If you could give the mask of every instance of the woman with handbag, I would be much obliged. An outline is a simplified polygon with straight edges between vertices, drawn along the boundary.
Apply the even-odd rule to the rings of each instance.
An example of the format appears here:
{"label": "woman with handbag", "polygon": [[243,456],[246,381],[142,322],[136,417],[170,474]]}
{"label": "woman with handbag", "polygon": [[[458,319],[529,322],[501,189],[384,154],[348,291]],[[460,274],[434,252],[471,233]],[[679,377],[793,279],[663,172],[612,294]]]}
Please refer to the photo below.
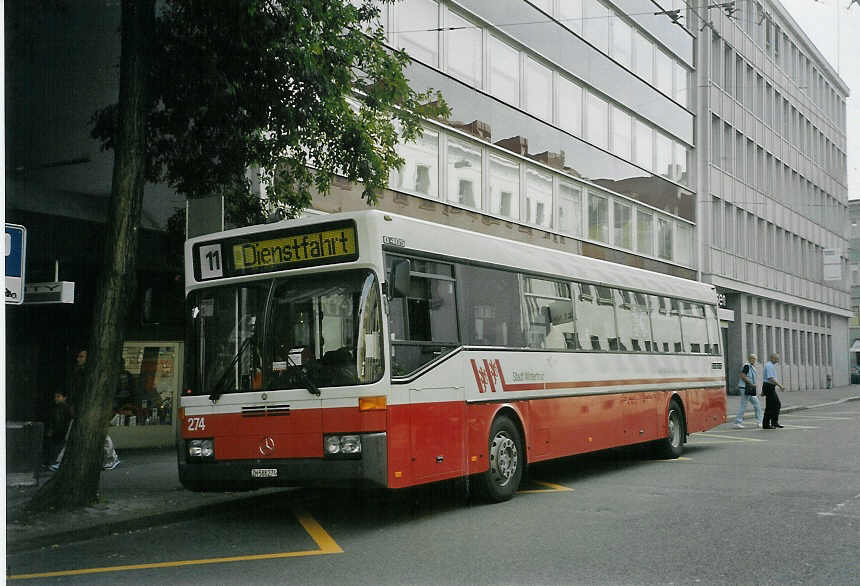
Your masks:
{"label": "woman with handbag", "polygon": [[756,381],[757,383],[757,373],[755,367],[757,356],[751,353],[748,357],[748,362],[743,365],[738,385],[740,397],[740,408],[734,422],[734,428],[744,428],[743,422],[743,418],[746,407],[747,401],[751,402],[754,408],[756,420],[759,427],[761,427],[763,419],[762,409],[757,394]]}

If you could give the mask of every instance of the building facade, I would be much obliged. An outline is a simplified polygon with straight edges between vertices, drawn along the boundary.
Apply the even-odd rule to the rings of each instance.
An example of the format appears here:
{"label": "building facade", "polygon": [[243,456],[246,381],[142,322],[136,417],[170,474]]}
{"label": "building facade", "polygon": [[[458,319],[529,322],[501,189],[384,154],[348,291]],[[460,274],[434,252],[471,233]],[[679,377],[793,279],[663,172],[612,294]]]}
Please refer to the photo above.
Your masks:
{"label": "building facade", "polygon": [[860,383],[860,200],[849,200],[848,204],[849,218],[849,277],[851,296],[851,308],[852,316],[849,323],[848,348],[848,359],[852,382]]}
{"label": "building facade", "polygon": [[735,317],[728,328],[727,358],[729,379],[735,381],[744,356],[751,351],[763,359],[773,352],[781,354],[781,375],[786,388],[798,390],[826,387],[830,376],[835,384],[848,384],[847,342],[850,297],[847,276],[847,219],[846,107],[848,88],[779,2],[731,3],[731,9],[710,9],[697,42],[698,132],[698,220],[702,279],[717,286]]}

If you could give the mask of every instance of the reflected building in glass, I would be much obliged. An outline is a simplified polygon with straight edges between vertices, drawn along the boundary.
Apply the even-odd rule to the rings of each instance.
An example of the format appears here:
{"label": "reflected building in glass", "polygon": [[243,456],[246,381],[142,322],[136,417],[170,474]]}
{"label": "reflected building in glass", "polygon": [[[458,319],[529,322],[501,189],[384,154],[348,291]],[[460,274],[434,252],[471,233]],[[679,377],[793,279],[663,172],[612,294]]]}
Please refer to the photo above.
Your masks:
{"label": "reflected building in glass", "polygon": [[[690,85],[693,72],[695,35],[658,13],[652,3],[639,0],[611,3],[598,0],[459,0],[407,0],[379,6],[388,46],[406,51],[414,60],[406,73],[414,90],[439,89],[453,112],[448,121],[426,120],[424,137],[398,146],[406,164],[390,176],[389,189],[380,195],[380,208],[435,221],[693,279],[697,277],[695,248],[696,198],[692,164],[695,120]],[[353,186],[342,183],[329,196],[315,200],[314,207],[323,212],[364,207]]]}
{"label": "reflected building in glass", "polygon": [[726,301],[727,366],[729,388],[734,387],[745,355],[755,352],[763,362],[773,351],[781,355],[780,379],[787,389],[801,390],[827,387],[829,376],[835,385],[848,384],[848,322],[851,315],[847,269],[847,227],[846,102],[849,89],[779,2],[752,0],[706,10],[709,24],[697,32],[698,141],[697,208],[701,278],[716,285]]}

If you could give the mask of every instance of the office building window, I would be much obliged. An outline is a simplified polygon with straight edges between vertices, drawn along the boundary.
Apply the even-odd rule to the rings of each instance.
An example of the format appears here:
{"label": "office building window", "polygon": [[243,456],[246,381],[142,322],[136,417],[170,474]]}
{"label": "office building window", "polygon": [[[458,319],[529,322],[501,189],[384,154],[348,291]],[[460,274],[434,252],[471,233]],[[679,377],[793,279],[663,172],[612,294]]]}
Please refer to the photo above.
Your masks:
{"label": "office building window", "polygon": [[613,237],[613,244],[618,247],[628,249],[632,249],[632,210],[630,206],[615,202],[614,205],[614,217],[613,222],[614,226]]}
{"label": "office building window", "polygon": [[612,47],[611,56],[626,67],[631,68],[632,62],[632,30],[630,26],[618,16],[612,17]]}
{"label": "office building window", "polygon": [[653,218],[652,214],[645,212],[641,210],[637,210],[637,251],[643,254],[649,255],[653,255],[653,250],[654,246],[653,239]]}
{"label": "office building window", "polygon": [[404,166],[391,172],[388,184],[394,189],[408,191],[434,198],[438,198],[438,171],[439,133],[427,128],[423,128],[423,135],[412,142],[398,143],[397,150],[398,154],[405,159]]}
{"label": "office building window", "polygon": [[609,43],[609,11],[603,4],[596,0],[582,0],[583,10],[583,29],[584,37],[596,47],[604,53],[608,53]]}
{"label": "office building window", "polygon": [[449,11],[447,17],[446,48],[447,71],[461,81],[477,87],[482,87],[483,67],[483,52],[482,29],[472,23]]}
{"label": "office building window", "polygon": [[566,0],[559,3],[557,16],[564,26],[578,34],[582,34],[582,21],[583,13],[582,0]]}
{"label": "office building window", "polygon": [[520,179],[520,169],[517,161],[490,154],[489,159],[489,182],[490,212],[502,216],[515,219],[519,219]]}
{"label": "office building window", "polygon": [[608,199],[593,193],[589,192],[588,205],[588,239],[604,242],[608,242]]}
{"label": "office building window", "polygon": [[634,162],[638,165],[650,171],[653,167],[653,131],[651,127],[644,123],[638,120],[634,120],[633,125],[634,132],[633,135],[634,140],[633,151]]}
{"label": "office building window", "polygon": [[525,69],[525,106],[527,111],[539,118],[546,121],[552,121],[552,104],[553,100],[552,83],[552,71],[531,58],[527,58]]}
{"label": "office building window", "polygon": [[656,132],[656,164],[655,171],[662,176],[668,178],[672,179],[672,165],[673,147],[671,139],[659,132]]}
{"label": "office building window", "polygon": [[673,63],[670,57],[662,50],[656,48],[655,55],[655,84],[660,91],[669,96],[673,95],[672,87],[673,79]]}
{"label": "office building window", "polygon": [[654,47],[650,40],[645,37],[637,31],[634,31],[634,53],[633,57],[635,72],[639,76],[650,84],[653,80],[653,61]]}
{"label": "office building window", "polygon": [[687,106],[688,102],[688,87],[689,71],[682,65],[676,62],[674,64],[674,97],[676,101],[682,105]]}
{"label": "office building window", "polygon": [[439,35],[435,29],[439,28],[438,7],[437,2],[430,0],[405,0],[397,5],[397,46],[407,52],[413,59],[421,61],[432,66],[438,66],[439,43],[438,39]]}
{"label": "office building window", "polygon": [[664,259],[669,260],[673,260],[673,244],[672,225],[670,221],[661,218],[657,218],[657,256]]}
{"label": "office building window", "polygon": [[608,149],[608,103],[594,94],[588,92],[587,97],[587,109],[586,124],[587,140],[596,146],[606,149]]}
{"label": "office building window", "polygon": [[552,175],[528,166],[525,173],[526,188],[525,203],[526,207],[525,222],[547,228],[552,227],[552,186],[553,182]]}
{"label": "office building window", "polygon": [[557,222],[559,231],[576,236],[581,236],[582,232],[582,190],[575,185],[564,180],[560,180],[559,185]]}
{"label": "office building window", "polygon": [[449,137],[447,141],[447,160],[448,190],[447,197],[449,201],[471,208],[481,208],[482,175],[481,150],[477,145]]}
{"label": "office building window", "polygon": [[558,76],[557,83],[558,125],[564,130],[576,136],[582,136],[582,101],[583,91],[581,87],[563,76]]}
{"label": "office building window", "polygon": [[691,226],[679,223],[676,226],[677,243],[676,250],[677,250],[676,261],[681,264],[689,265],[693,265],[694,252],[693,231]]}
{"label": "office building window", "polygon": [[515,106],[519,106],[520,76],[520,65],[519,52],[490,34],[488,42],[489,80],[489,89],[491,94],[503,101]]}
{"label": "office building window", "polygon": [[612,152],[625,160],[630,160],[632,151],[631,126],[632,123],[631,116],[613,105],[612,110],[612,118],[611,122],[612,126]]}

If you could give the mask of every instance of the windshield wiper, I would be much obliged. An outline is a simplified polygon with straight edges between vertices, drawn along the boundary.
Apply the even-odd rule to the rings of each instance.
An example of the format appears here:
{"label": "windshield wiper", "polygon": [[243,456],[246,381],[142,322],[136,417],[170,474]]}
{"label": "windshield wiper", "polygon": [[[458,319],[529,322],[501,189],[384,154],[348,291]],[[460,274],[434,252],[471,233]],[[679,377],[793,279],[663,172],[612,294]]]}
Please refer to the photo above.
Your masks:
{"label": "windshield wiper", "polygon": [[314,383],[303,368],[292,359],[289,353],[287,353],[286,358],[288,364],[293,372],[298,372],[298,374],[307,391],[312,394],[319,396],[321,393],[318,387]]}
{"label": "windshield wiper", "polygon": [[232,373],[234,368],[247,348],[250,346],[254,339],[254,336],[248,336],[242,343],[228,366],[224,371],[215,384],[212,392],[209,397],[209,401],[217,401],[223,394],[222,388],[228,379],[228,375]]}

